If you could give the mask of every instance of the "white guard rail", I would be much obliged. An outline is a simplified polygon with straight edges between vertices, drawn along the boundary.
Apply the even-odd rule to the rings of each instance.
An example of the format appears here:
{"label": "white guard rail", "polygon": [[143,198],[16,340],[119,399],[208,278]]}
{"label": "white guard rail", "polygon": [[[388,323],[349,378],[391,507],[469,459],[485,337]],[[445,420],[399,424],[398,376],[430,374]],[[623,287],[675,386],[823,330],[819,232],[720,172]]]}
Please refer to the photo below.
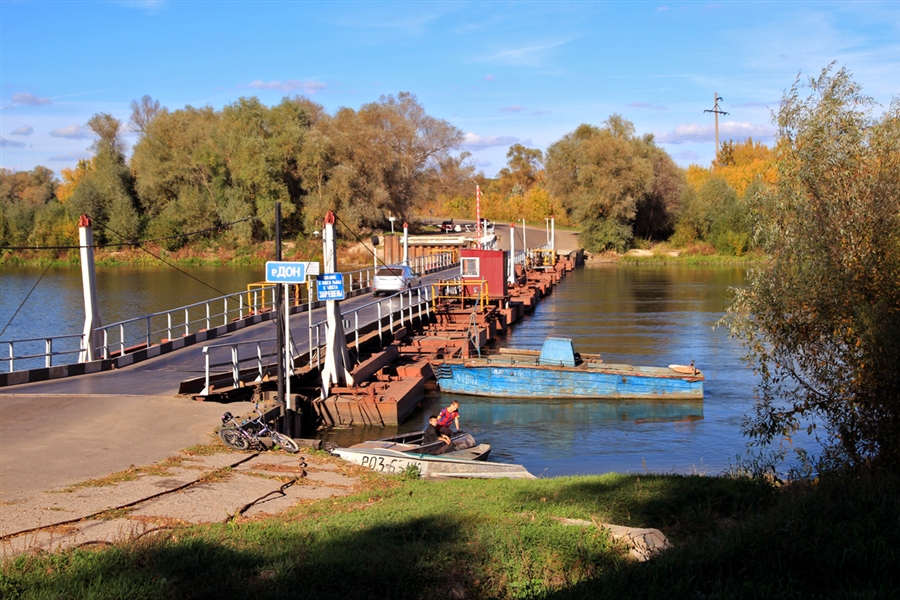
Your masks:
{"label": "white guard rail", "polygon": [[[367,304],[346,312],[342,316],[346,335],[353,334],[353,346],[359,356],[360,330],[376,322],[379,339],[383,345],[385,328],[393,332],[395,324],[402,326],[416,318],[420,320],[431,317],[430,286],[419,286]],[[241,373],[253,368],[257,374],[255,381],[260,382],[273,363],[272,358],[275,353],[275,339],[267,339],[254,342],[213,344],[204,347],[205,363],[205,377],[204,388],[199,395],[204,396],[210,394],[210,386],[214,379],[218,380],[223,375],[231,374],[229,386],[240,387]],[[323,320],[308,326],[308,337],[305,346],[310,365],[321,366],[327,322]],[[291,352],[290,365],[300,355],[292,338],[290,345]],[[241,350],[250,347],[256,350],[251,356],[245,351],[241,357]],[[372,306],[376,307],[374,314],[360,318],[361,313],[371,313]],[[214,371],[227,366],[226,370]]]}

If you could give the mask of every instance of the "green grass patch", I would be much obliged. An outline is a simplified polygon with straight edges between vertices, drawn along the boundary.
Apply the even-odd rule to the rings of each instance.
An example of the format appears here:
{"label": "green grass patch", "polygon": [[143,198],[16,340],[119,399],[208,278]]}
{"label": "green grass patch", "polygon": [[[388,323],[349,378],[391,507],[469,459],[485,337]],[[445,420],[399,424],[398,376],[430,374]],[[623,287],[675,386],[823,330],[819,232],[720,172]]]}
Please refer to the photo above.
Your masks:
{"label": "green grass patch", "polygon": [[[55,554],[26,554],[5,561],[0,569],[0,596],[7,598],[574,598],[646,598],[895,597],[900,589],[900,486],[896,478],[855,477],[781,487],[751,480],[696,476],[612,475],[532,480],[462,480],[437,483],[409,477],[368,477],[363,492],[297,506],[276,518],[166,530],[115,546],[77,549]],[[558,517],[661,529],[675,547],[647,563],[631,562],[623,545],[613,542],[600,527],[563,525]]]}

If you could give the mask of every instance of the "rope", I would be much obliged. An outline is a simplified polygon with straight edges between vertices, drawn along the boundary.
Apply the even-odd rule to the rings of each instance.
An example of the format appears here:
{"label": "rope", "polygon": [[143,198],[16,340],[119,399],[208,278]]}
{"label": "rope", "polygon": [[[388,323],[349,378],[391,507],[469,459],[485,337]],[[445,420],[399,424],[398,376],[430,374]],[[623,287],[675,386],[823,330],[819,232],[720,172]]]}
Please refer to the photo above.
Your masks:
{"label": "rope", "polygon": [[0,332],[0,337],[4,333],[22,308],[25,304],[52,264],[51,260],[31,289],[22,301],[7,323]]}
{"label": "rope", "polygon": [[[132,245],[138,248],[174,269],[192,279],[224,296],[227,293],[211,285],[188,273],[159,256],[148,250],[142,246],[143,242],[135,242],[127,245]],[[107,225],[102,223],[98,223],[99,226],[123,239],[126,237],[113,229],[112,229]]]}

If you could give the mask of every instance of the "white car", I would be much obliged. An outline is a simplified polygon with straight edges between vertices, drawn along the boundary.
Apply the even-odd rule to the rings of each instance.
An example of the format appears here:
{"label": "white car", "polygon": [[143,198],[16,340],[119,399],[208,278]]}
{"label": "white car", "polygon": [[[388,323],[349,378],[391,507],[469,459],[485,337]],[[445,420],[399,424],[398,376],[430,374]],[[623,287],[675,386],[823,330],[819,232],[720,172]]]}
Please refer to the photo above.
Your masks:
{"label": "white car", "polygon": [[409,266],[403,265],[390,265],[378,269],[375,274],[373,285],[373,295],[377,296],[380,294],[390,294],[406,290],[419,285],[419,281],[418,274],[413,272]]}

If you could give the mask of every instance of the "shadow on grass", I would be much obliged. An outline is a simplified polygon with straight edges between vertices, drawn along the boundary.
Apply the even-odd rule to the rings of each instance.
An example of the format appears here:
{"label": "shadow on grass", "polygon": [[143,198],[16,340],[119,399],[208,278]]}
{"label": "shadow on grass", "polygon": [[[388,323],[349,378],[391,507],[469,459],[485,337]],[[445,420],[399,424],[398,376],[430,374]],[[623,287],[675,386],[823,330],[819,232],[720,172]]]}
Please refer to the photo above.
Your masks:
{"label": "shadow on grass", "polygon": [[472,582],[457,579],[468,571],[464,568],[454,569],[453,564],[465,565],[472,555],[453,526],[430,519],[423,519],[392,527],[370,526],[352,532],[340,529],[304,531],[290,523],[254,523],[183,531],[153,539],[146,539],[99,552],[79,551],[43,557],[20,556],[13,561],[16,576],[0,575],[0,597],[7,598],[318,598],[444,598],[455,588],[460,588],[456,597],[464,597]]}
{"label": "shadow on grass", "polygon": [[760,482],[719,478],[658,476],[623,478],[614,475],[610,481],[579,480],[559,490],[554,501],[571,506],[598,507],[617,498],[630,498],[626,511],[615,505],[610,512],[614,523],[617,516],[633,521],[629,525],[660,528],[675,545],[648,563],[632,563],[543,596],[554,600],[591,598],[654,597],[741,598],[900,598],[900,486],[896,476],[863,474],[776,489]]}

